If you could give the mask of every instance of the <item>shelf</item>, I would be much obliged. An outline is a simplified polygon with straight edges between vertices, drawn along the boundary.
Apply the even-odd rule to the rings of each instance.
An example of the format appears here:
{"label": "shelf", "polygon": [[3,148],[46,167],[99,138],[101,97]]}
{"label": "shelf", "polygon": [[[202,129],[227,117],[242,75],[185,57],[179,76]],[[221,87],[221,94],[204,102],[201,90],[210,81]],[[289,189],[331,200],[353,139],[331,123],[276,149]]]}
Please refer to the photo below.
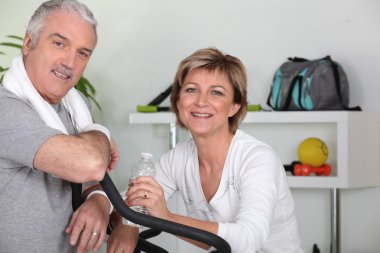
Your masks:
{"label": "shelf", "polygon": [[167,124],[174,123],[176,119],[174,114],[170,112],[158,112],[156,113],[134,113],[130,114],[129,118],[129,122],[132,124]]}
{"label": "shelf", "polygon": [[[371,122],[380,122],[380,113],[376,112],[338,111],[319,111],[317,112],[248,112],[243,122],[244,123],[273,123],[277,124],[282,123],[334,123],[351,121],[349,122],[362,122],[363,120]],[[132,124],[165,124],[174,123],[176,119],[174,114],[170,112],[159,112],[155,113],[131,113],[129,117],[129,122]]]}
{"label": "shelf", "polygon": [[[270,128],[280,128],[286,130],[286,126],[306,131],[309,129],[311,134],[320,128],[324,131],[330,131],[333,138],[332,143],[335,150],[332,150],[335,155],[333,163],[336,164],[334,172],[331,176],[326,177],[308,176],[309,177],[288,176],[288,180],[290,187],[297,188],[353,188],[379,186],[380,182],[380,112],[337,111],[320,111],[316,112],[248,112],[241,126],[246,129],[252,126],[261,126],[273,135],[278,134],[280,137],[288,134],[286,132],[278,131],[271,131]],[[171,124],[175,123],[175,115],[170,112],[160,112],[156,113],[131,113],[128,120],[132,124]],[[283,142],[279,141],[279,143],[270,143],[276,150],[281,148]],[[258,130],[252,135],[257,137]],[[296,133],[292,132],[291,135],[297,134],[297,130]]]}

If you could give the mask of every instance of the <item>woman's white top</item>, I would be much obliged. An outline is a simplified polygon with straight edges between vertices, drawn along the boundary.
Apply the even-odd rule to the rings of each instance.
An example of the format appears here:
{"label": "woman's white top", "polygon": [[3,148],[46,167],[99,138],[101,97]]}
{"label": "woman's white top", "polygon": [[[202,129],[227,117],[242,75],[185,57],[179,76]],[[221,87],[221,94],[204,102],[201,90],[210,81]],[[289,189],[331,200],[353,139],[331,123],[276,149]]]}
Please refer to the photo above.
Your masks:
{"label": "woman's white top", "polygon": [[156,179],[164,189],[166,199],[169,199],[177,190],[181,193],[189,216],[195,219],[218,222],[218,235],[226,240],[230,245],[233,253],[270,252],[292,253],[302,252],[295,214],[294,202],[288,186],[285,171],[279,157],[270,146],[238,130],[232,140],[224,166],[222,175],[218,190],[209,203],[205,199],[201,185],[197,149],[193,139],[177,144],[175,148],[163,155],[156,165],[157,172]]}

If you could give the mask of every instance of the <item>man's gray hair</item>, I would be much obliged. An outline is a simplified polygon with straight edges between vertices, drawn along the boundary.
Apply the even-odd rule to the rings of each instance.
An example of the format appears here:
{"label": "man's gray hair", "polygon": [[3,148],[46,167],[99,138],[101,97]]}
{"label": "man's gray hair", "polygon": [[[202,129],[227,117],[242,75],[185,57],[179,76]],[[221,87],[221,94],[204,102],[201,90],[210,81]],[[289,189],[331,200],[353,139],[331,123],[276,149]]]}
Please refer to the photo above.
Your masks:
{"label": "man's gray hair", "polygon": [[50,0],[41,4],[38,8],[34,13],[29,22],[26,32],[30,35],[31,39],[31,48],[35,47],[37,43],[46,18],[52,13],[56,11],[62,11],[76,14],[84,20],[91,24],[93,27],[96,38],[97,40],[97,32],[96,30],[97,22],[93,14],[86,5],[83,4],[76,0]]}

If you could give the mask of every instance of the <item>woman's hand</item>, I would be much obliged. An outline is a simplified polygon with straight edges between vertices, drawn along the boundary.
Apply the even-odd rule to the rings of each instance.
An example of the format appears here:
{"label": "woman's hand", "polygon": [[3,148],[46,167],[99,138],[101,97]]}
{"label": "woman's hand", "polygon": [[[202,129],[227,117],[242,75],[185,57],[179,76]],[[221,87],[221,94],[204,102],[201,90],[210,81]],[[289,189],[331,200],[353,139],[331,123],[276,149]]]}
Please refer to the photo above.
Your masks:
{"label": "woman's hand", "polygon": [[107,243],[107,253],[114,253],[118,252],[129,253],[133,253],[136,247],[139,235],[139,231],[138,228],[131,227],[126,225],[122,225],[121,220],[118,225],[113,229]]}
{"label": "woman's hand", "polygon": [[126,202],[128,206],[143,206],[147,208],[149,215],[160,218],[168,220],[171,214],[168,209],[166,203],[163,190],[159,183],[157,183],[153,177],[145,176],[144,177],[140,177],[132,181],[130,185],[126,194]]}
{"label": "woman's hand", "polygon": [[[167,207],[163,189],[159,183],[155,179],[151,177],[140,177],[130,182],[131,183],[126,194],[126,202],[128,206],[145,206],[149,213],[149,215],[174,222],[193,227],[200,229],[205,230],[211,233],[217,234],[218,230],[218,223],[214,222],[197,220],[192,218],[176,214],[172,214]],[[210,247],[203,243],[185,238],[181,238],[186,241],[206,250]]]}

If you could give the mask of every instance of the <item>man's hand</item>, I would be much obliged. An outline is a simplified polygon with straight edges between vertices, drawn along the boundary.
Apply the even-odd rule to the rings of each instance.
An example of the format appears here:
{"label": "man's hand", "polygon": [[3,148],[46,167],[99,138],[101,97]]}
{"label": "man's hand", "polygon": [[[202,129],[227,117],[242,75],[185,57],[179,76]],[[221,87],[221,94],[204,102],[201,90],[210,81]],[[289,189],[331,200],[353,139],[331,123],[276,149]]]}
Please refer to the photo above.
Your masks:
{"label": "man's hand", "polygon": [[101,247],[104,241],[109,220],[109,211],[110,205],[108,199],[102,195],[98,194],[94,194],[79,207],[77,211],[75,211],[72,217],[69,225],[66,229],[66,233],[70,234],[70,245],[77,245],[77,253],[83,253],[87,252],[90,250],[96,251]]}
{"label": "man's hand", "polygon": [[119,154],[117,146],[114,140],[112,139],[111,138],[110,147],[110,162],[109,166],[107,170],[107,172],[109,172],[114,168],[115,168],[118,162],[119,158]]}

